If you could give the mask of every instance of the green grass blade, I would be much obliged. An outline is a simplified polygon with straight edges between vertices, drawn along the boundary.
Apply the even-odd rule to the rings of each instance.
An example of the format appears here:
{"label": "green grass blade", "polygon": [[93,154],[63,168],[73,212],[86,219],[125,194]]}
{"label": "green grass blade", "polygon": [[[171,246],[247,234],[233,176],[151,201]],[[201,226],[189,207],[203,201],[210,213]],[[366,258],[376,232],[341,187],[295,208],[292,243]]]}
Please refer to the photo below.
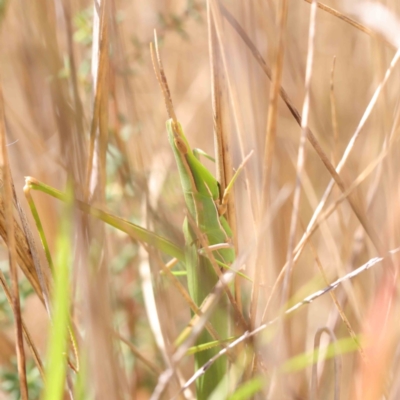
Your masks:
{"label": "green grass blade", "polygon": [[31,187],[27,186],[24,189],[25,195],[29,205],[31,212],[35,222],[42,245],[44,249],[46,258],[49,266],[52,273],[54,272],[54,267],[53,262],[46,237],[44,231],[38,212],[35,204],[30,192]]}
{"label": "green grass blade", "polygon": [[235,337],[231,337],[231,338],[224,340],[214,341],[193,346],[188,349],[187,352],[188,355],[195,354],[202,351],[217,347],[220,348],[221,344],[228,344],[237,338]]}
{"label": "green grass blade", "polygon": [[[88,204],[78,200],[75,201],[76,206],[82,211],[92,216],[101,220],[111,226],[126,233],[134,239],[145,243],[158,249],[162,252],[172,257],[176,258],[180,261],[184,261],[184,251],[176,244],[148,230],[112,214],[91,206]],[[40,191],[49,195],[62,201],[66,201],[66,194],[31,177],[26,177],[26,185],[32,189]]]}
{"label": "green grass blade", "polygon": [[54,400],[63,399],[64,387],[66,372],[66,358],[68,337],[69,315],[69,306],[70,302],[69,293],[69,269],[71,262],[71,244],[70,239],[71,235],[72,205],[72,196],[66,198],[66,205],[61,219],[60,228],[57,240],[57,256],[56,267],[54,271],[54,278],[53,299],[52,304],[53,314],[48,351],[48,358],[46,372],[46,385],[43,400]]}

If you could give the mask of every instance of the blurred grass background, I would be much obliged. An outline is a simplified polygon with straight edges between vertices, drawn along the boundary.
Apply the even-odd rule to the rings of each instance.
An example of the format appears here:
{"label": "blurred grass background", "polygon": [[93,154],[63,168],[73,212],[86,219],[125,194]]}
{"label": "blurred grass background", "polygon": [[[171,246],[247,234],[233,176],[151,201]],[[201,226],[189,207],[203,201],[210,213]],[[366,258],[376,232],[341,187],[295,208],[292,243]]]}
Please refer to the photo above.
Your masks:
{"label": "blurred grass background", "polygon": [[[101,113],[108,134],[106,159],[98,170],[105,168],[105,187],[97,180],[91,202],[135,223],[148,225],[158,233],[183,244],[181,226],[184,216],[184,202],[165,131],[166,111],[153,71],[149,50],[155,28],[158,33],[161,53],[177,115],[192,145],[214,154],[210,61],[206,1],[122,1],[107,1],[109,61],[107,78],[101,83],[105,99]],[[27,2],[1,1],[0,67],[10,164],[18,198],[29,215],[22,190],[25,176],[34,177],[63,191],[68,177],[74,184],[77,196],[84,197],[95,88],[91,71],[94,3],[80,0]],[[258,326],[275,280],[286,263],[298,147],[301,129],[280,99],[271,178],[267,196],[274,211],[269,221],[262,215],[264,152],[271,83],[234,28],[221,16],[227,70],[222,69],[225,128],[229,131],[232,162],[236,168],[251,150],[256,151],[235,186],[235,194],[239,251],[254,247],[246,261],[245,272],[261,290],[257,305],[251,304],[253,284],[242,281],[244,315],[255,309],[253,328]],[[143,251],[129,237],[100,223],[87,229],[89,247],[85,247],[84,222],[77,212],[71,272],[72,317],[82,336],[79,345],[83,349],[87,392],[96,398],[148,399],[156,386],[159,372],[149,369],[118,339],[111,350],[111,325],[162,371],[167,365],[151,331],[151,316],[146,311],[143,296]],[[339,161],[374,92],[382,80],[395,52],[394,48],[400,28],[371,10],[367,1],[342,2],[326,0],[325,4],[364,24],[365,13],[376,17],[370,35],[320,8],[317,14],[309,125],[333,165]],[[341,355],[340,398],[355,399],[399,398],[399,375],[397,272],[398,255],[383,269],[380,265],[337,290],[337,298],[355,333],[366,338],[363,344],[366,361],[357,350]],[[356,202],[383,243],[383,252],[399,247],[399,160],[398,155],[399,67],[395,67],[340,175],[348,188],[391,140],[387,155],[355,191]],[[327,326],[340,340],[350,336],[331,298],[327,295],[299,311],[286,322],[280,338],[270,341],[260,335],[254,345],[259,358],[252,372],[250,365],[244,379],[260,375],[265,384],[258,398],[285,399],[310,399],[311,366],[305,365],[283,372],[279,368],[288,360],[311,350],[317,329]],[[345,200],[318,229],[295,265],[290,279],[290,297],[301,298],[326,285],[316,264],[319,262],[331,282],[379,254]],[[288,1],[282,84],[295,107],[301,112],[304,96],[310,4],[302,0]],[[272,69],[278,48],[280,2],[272,1],[226,1],[222,2],[238,21]],[[153,283],[162,333],[169,355],[173,340],[188,321],[188,307],[167,279],[159,278],[157,262],[152,262]],[[299,241],[331,177],[308,141],[295,244]],[[0,399],[19,399],[12,314],[2,291],[0,295]],[[49,323],[46,311],[26,280],[20,272],[23,318],[42,357],[45,361]],[[54,253],[62,206],[56,200],[34,193],[52,253]],[[321,361],[318,366],[319,399],[332,398],[334,377],[331,361]],[[42,382],[27,350],[30,400],[39,398]],[[389,0],[384,3],[388,18],[400,18],[398,2]],[[1,268],[7,276],[8,265],[7,247],[1,247]],[[237,109],[232,109],[227,86],[228,80],[237,99]],[[190,360],[182,368],[184,378],[190,377]],[[338,198],[341,192],[335,186],[328,203]],[[268,318],[275,317],[280,309],[270,306]],[[35,236],[43,266],[47,262]],[[176,386],[172,385],[165,398],[176,393]],[[332,118],[332,92],[337,114]],[[334,57],[333,92],[330,87]],[[204,161],[211,170],[214,164]]]}

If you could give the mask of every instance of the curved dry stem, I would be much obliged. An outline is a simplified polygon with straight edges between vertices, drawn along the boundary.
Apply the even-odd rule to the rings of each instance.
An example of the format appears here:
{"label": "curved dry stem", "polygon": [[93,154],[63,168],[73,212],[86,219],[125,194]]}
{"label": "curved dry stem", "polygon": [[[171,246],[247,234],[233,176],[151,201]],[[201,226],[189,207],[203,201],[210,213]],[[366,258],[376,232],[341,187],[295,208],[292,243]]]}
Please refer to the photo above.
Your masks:
{"label": "curved dry stem", "polygon": [[[337,342],[337,338],[332,330],[326,327],[318,329],[314,337],[314,356],[310,386],[311,400],[314,400],[318,398],[317,393],[318,386],[317,383],[318,379],[317,374],[317,369],[319,352],[319,348],[322,334],[324,333],[328,334],[331,343],[335,344]],[[341,362],[339,356],[334,356],[334,400],[339,400],[340,396],[340,382]]]}
{"label": "curved dry stem", "polygon": [[170,92],[167,79],[164,70],[161,58],[159,53],[157,35],[156,30],[154,30],[154,41],[155,53],[152,43],[150,43],[150,49],[152,61],[153,66],[156,77],[162,91],[166,107],[169,117],[173,119],[174,123],[177,123],[177,118],[174,109]]}

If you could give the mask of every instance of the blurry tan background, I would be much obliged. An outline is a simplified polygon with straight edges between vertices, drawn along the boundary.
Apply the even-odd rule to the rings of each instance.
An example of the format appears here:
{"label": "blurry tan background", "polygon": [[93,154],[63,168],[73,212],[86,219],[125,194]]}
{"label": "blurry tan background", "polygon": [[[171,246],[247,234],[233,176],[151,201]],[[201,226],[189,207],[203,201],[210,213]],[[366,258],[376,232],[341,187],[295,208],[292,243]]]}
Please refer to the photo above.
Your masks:
{"label": "blurry tan background", "polygon": [[[122,217],[141,223],[142,200],[150,178],[160,196],[153,206],[155,212],[149,217],[159,233],[182,243],[181,228],[184,206],[176,171],[165,133],[166,109],[152,68],[149,47],[155,28],[158,32],[161,54],[177,115],[191,144],[213,154],[213,128],[208,27],[205,1],[109,1],[109,16],[108,138],[106,202],[101,206]],[[15,1],[1,1],[0,76],[5,105],[9,157],[18,197],[29,215],[22,191],[25,176],[32,176],[61,190],[65,189],[67,171],[81,186],[87,162],[88,138],[93,110],[93,83],[90,71],[94,4],[88,1]],[[224,53],[228,69],[221,71],[226,83],[229,79],[236,102],[234,110],[227,90],[222,94],[234,168],[253,149],[254,154],[235,186],[239,250],[254,246],[244,271],[260,286],[256,323],[257,327],[274,282],[286,261],[298,146],[301,130],[283,102],[279,100],[276,139],[272,164],[272,177],[268,195],[271,204],[279,204],[269,225],[261,214],[264,151],[270,92],[270,81],[238,34],[221,14]],[[395,53],[390,40],[400,35],[400,31],[384,20],[374,21],[374,36],[366,33],[320,8],[317,13],[313,71],[311,80],[309,125],[332,164],[337,164]],[[356,334],[369,333],[373,339],[386,330],[378,352],[365,350],[371,358],[367,368],[356,351],[342,356],[341,398],[377,398],[386,391],[388,398],[398,398],[398,346],[397,301],[395,297],[398,256],[394,256],[390,278],[395,288],[387,288],[384,277],[389,273],[378,266],[337,291],[339,300]],[[378,254],[345,200],[314,235],[311,248],[307,246],[294,268],[289,291],[299,299],[325,286],[315,260],[315,252],[330,281],[349,272]],[[110,305],[114,321],[123,336],[129,338],[162,369],[162,362],[151,335],[141,293],[138,246],[123,234],[106,228],[106,241]],[[377,233],[386,251],[399,247],[399,165],[398,144],[394,142],[385,158],[356,190],[357,203]],[[397,65],[353,149],[341,176],[348,187],[390,142],[398,138],[399,70]],[[285,329],[285,353],[278,354],[266,343],[259,343],[262,362],[258,373],[267,378],[271,368],[296,355],[311,350],[316,329],[328,325],[340,339],[349,334],[328,294],[297,313]],[[310,4],[302,0],[289,0],[282,82],[293,104],[301,113],[305,91],[305,76]],[[227,1],[223,3],[240,24],[271,68],[275,61],[279,31],[278,13],[281,2],[266,1]],[[301,237],[331,177],[308,141],[295,245]],[[156,278],[157,300],[164,303],[160,319],[169,337],[176,337],[188,316],[187,307],[167,281]],[[119,359],[126,398],[148,398],[158,379],[137,361],[133,361],[123,347],[125,363]],[[38,299],[32,293],[24,303],[23,315],[41,354],[45,356],[48,319]],[[307,399],[311,367],[287,374],[284,389],[265,389],[273,398]],[[34,194],[52,252],[58,226],[60,203],[42,194]],[[3,301],[1,311],[0,367],[9,367],[13,351],[13,329]],[[326,0],[325,4],[362,23],[364,12],[375,15],[364,1],[339,2]],[[328,364],[320,378],[321,399],[332,391],[332,372]],[[243,281],[244,314],[249,314],[252,285]],[[74,271],[78,321],[83,298],[79,288],[80,272]],[[399,2],[391,0],[382,3],[393,18],[400,18]],[[335,67],[333,77],[336,118],[332,118],[331,76],[335,57]],[[7,252],[4,246],[1,268],[7,271]],[[335,187],[327,204],[338,198],[340,191]],[[261,242],[266,251],[258,253],[253,238]],[[380,312],[388,316],[382,323],[373,322]],[[127,154],[127,160],[118,148],[118,140]],[[0,387],[4,399],[13,398]],[[269,317],[276,316],[277,310],[269,310]],[[370,397],[366,397],[366,385],[370,385]],[[205,160],[206,165],[213,170],[213,164]],[[235,116],[241,122],[238,131]],[[381,300],[380,310],[373,308]]]}

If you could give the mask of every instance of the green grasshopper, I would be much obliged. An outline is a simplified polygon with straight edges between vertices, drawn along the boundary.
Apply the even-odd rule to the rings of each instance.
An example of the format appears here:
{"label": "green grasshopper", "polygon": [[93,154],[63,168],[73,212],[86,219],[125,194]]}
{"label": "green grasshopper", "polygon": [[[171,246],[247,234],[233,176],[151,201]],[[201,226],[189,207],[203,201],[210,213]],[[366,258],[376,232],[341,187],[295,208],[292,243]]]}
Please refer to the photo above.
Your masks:
{"label": "green grasshopper", "polygon": [[[172,149],[178,169],[181,183],[188,212],[183,224],[183,231],[185,239],[185,261],[189,294],[198,308],[212,291],[219,279],[220,272],[217,264],[228,266],[233,263],[235,256],[235,251],[232,245],[232,232],[228,223],[223,214],[226,207],[226,195],[221,196],[219,184],[213,175],[200,161],[191,148],[185,136],[181,125],[176,119],[166,79],[158,52],[156,39],[157,66],[152,50],[153,64],[157,78],[163,92],[166,105],[170,118],[166,123],[168,139]],[[227,363],[226,359],[220,359],[210,367],[206,374],[197,380],[197,399],[207,399],[225,376],[227,372]],[[221,299],[209,321],[217,333],[220,339],[225,340],[230,337],[230,325],[229,298],[233,300],[227,287],[227,292]],[[219,348],[212,348],[195,354],[195,369],[199,368],[218,352]],[[204,330],[198,338],[197,343],[201,345],[213,340],[209,332]],[[227,245],[208,252],[214,244],[219,246],[223,244]]]}
{"label": "green grasshopper", "polygon": [[[225,243],[231,244],[232,232],[225,218],[219,215],[217,204],[219,197],[219,187],[217,181],[201,162],[197,159],[189,146],[179,123],[169,119],[167,123],[168,138],[172,148],[178,168],[189,216],[185,218],[183,226],[185,241],[185,260],[189,292],[196,305],[200,307],[205,298],[211,293],[219,278],[207,254],[203,255],[199,253],[201,243],[212,246]],[[226,360],[222,359],[210,367],[209,371],[197,381],[197,395],[199,399],[207,399],[226,373]],[[221,339],[227,339],[230,335],[230,318],[228,297],[224,296],[210,320],[211,324],[215,329]],[[215,250],[212,255],[218,262],[229,265],[235,260],[235,250],[231,247]],[[199,368],[209,360],[220,349],[214,348],[195,354],[195,367]],[[213,339],[208,332],[204,331],[198,339],[198,344],[203,344],[209,342]],[[202,241],[199,237],[198,233],[205,236]]]}
{"label": "green grasshopper", "polygon": [[[172,148],[178,168],[189,216],[185,218],[183,225],[183,231],[185,239],[185,260],[189,293],[196,305],[200,307],[205,298],[211,293],[219,278],[207,254],[203,255],[199,253],[201,242],[196,232],[197,227],[199,234],[204,234],[203,243],[210,246],[231,242],[232,233],[226,219],[218,214],[218,209],[216,202],[219,198],[219,190],[217,182],[211,174],[195,156],[189,146],[179,123],[169,119],[167,123],[168,138]],[[198,399],[207,399],[226,373],[226,360],[221,359],[221,361],[212,365],[209,371],[197,381],[197,395]],[[225,296],[212,316],[210,321],[221,339],[227,339],[230,335],[229,322],[230,316],[227,297]],[[212,253],[216,260],[228,266],[235,260],[235,250],[230,247],[216,250]],[[209,360],[219,349],[213,348],[195,354],[195,369],[199,368]],[[207,343],[213,340],[208,331],[204,331],[198,339],[197,344]]]}

